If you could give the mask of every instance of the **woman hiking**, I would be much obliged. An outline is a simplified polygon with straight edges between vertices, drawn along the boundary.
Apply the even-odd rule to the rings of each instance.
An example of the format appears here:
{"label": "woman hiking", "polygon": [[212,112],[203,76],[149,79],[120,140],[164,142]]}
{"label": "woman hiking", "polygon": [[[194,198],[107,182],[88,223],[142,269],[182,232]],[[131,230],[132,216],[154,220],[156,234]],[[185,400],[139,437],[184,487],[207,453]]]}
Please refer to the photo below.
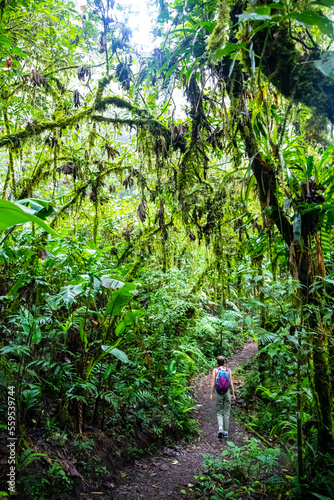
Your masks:
{"label": "woman hiking", "polygon": [[218,439],[223,437],[228,438],[229,420],[231,404],[231,389],[233,398],[235,401],[235,393],[231,371],[225,364],[225,358],[222,356],[218,356],[217,361],[217,368],[214,369],[212,373],[211,390],[211,401],[213,398],[213,393],[215,393],[218,425]]}

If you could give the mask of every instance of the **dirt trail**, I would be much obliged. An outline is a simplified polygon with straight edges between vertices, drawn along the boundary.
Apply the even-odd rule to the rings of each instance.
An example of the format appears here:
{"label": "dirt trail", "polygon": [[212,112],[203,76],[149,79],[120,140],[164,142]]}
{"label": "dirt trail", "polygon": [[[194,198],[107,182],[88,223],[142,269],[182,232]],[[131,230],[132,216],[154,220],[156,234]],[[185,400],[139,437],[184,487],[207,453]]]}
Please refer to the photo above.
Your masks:
{"label": "dirt trail", "polygon": [[[194,482],[194,476],[199,474],[204,454],[220,454],[222,450],[228,447],[225,440],[218,440],[217,435],[217,423],[215,407],[215,402],[210,400],[210,386],[211,372],[195,381],[195,397],[198,411],[193,415],[198,419],[201,435],[197,442],[189,443],[182,441],[161,450],[148,457],[144,457],[136,461],[133,465],[129,465],[121,471],[113,492],[112,500],[149,500],[159,498],[173,500],[185,498],[181,491]],[[245,363],[256,353],[257,345],[253,342],[245,345],[242,350],[234,354],[229,363],[232,370],[237,366]],[[232,414],[230,419],[229,440],[240,446],[245,445],[245,439],[251,435],[235,421]]]}

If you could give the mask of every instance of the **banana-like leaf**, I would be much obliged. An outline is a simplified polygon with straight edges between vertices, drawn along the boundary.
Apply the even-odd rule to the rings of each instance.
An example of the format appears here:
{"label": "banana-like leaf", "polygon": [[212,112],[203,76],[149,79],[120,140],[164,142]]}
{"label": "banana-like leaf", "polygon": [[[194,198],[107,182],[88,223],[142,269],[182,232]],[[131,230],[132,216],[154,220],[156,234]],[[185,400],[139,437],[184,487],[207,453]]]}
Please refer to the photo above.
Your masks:
{"label": "banana-like leaf", "polygon": [[126,329],[127,327],[131,326],[137,322],[139,318],[143,315],[144,310],[136,310],[127,314],[124,318],[118,325],[115,330],[115,333],[117,336],[122,334]]}
{"label": "banana-like leaf", "polygon": [[54,236],[58,236],[58,234],[50,227],[38,217],[32,214],[26,212],[18,205],[7,200],[0,200],[0,232],[8,228],[19,224],[23,224],[27,222],[33,222],[40,226],[46,231]]}
{"label": "banana-like leaf", "polygon": [[131,292],[136,289],[136,285],[133,283],[125,283],[122,287],[117,290],[113,292],[111,299],[107,305],[106,310],[106,315],[111,314],[113,317],[119,314],[125,305],[127,305],[132,299],[134,295]]}
{"label": "banana-like leaf", "polygon": [[21,206],[24,211],[31,214],[36,216],[41,219],[45,220],[48,216],[52,215],[56,211],[53,206],[54,203],[34,198],[26,198],[28,199],[17,200],[16,204]]}

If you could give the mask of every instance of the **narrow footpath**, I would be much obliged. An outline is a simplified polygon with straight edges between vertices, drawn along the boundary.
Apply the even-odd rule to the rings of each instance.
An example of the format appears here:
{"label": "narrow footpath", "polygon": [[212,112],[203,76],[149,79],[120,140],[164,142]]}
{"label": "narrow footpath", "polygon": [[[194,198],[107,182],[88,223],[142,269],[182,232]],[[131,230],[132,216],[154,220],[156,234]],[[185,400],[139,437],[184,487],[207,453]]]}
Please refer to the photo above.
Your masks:
{"label": "narrow footpath", "polygon": [[[204,454],[219,455],[221,451],[227,448],[226,440],[218,440],[217,435],[217,423],[215,407],[215,402],[210,400],[210,390],[211,372],[195,381],[195,387],[196,411],[193,416],[198,420],[201,435],[196,442],[189,443],[185,441],[180,441],[153,454],[139,459],[119,472],[116,487],[113,492],[113,500],[149,500],[159,498],[173,500],[185,499],[181,490],[187,490],[188,485],[194,483],[194,476],[200,473]],[[253,342],[247,344],[231,358],[229,365],[233,371],[238,365],[242,365],[255,355],[257,348],[257,344]],[[229,435],[229,440],[240,446],[244,445],[247,438],[251,437],[250,433],[237,422],[231,413]],[[236,387],[238,387],[238,379],[234,377]]]}

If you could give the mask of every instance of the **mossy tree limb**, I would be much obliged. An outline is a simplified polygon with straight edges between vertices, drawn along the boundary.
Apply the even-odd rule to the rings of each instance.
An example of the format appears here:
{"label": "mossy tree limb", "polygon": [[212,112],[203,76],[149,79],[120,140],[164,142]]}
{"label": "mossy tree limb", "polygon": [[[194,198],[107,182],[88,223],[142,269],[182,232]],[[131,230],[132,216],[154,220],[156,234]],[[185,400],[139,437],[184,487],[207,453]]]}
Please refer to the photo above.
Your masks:
{"label": "mossy tree limb", "polygon": [[314,60],[319,59],[321,54],[320,50],[315,49],[308,53],[302,52],[296,43],[291,37],[289,26],[287,23],[271,29],[269,35],[266,40],[266,44],[262,59],[261,56],[264,46],[264,42],[267,34],[266,30],[260,30],[253,38],[253,43],[255,54],[259,57],[255,57],[256,62],[261,61],[261,70],[282,95],[288,98],[292,98],[294,102],[299,102],[316,111],[318,113],[327,117],[334,124],[334,91],[333,80],[325,75],[315,67]]}
{"label": "mossy tree limb", "polygon": [[[96,110],[94,105],[81,110],[72,116],[67,116],[58,120],[35,123],[28,125],[25,129],[21,129],[13,133],[8,133],[0,136],[0,148],[12,146],[14,148],[18,148],[22,146],[23,142],[30,138],[41,135],[46,130],[64,129],[69,126],[75,125],[82,120],[90,116]],[[146,111],[135,106],[123,99],[117,96],[109,96],[100,99],[99,103],[104,110],[109,104],[119,108],[128,110],[142,116]]]}
{"label": "mossy tree limb", "polygon": [[142,127],[147,129],[154,135],[163,135],[168,142],[170,141],[171,133],[170,129],[157,120],[153,118],[117,118],[105,117],[101,115],[93,115],[92,120],[102,123],[108,123],[118,125],[123,125],[131,127]]}

